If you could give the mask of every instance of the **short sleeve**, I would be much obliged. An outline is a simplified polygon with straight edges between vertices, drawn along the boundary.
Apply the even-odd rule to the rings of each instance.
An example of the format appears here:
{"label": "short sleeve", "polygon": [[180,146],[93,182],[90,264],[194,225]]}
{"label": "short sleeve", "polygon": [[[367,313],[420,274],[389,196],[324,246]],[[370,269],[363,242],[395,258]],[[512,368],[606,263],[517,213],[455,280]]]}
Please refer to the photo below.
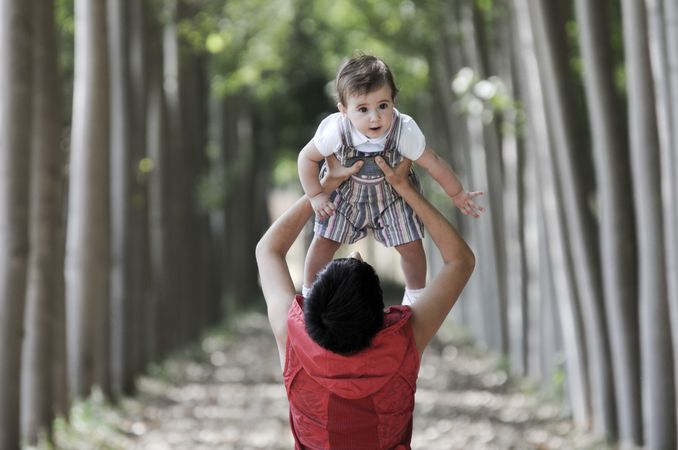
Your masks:
{"label": "short sleeve", "polygon": [[313,143],[321,154],[325,157],[329,156],[336,151],[340,143],[340,139],[338,121],[340,117],[340,113],[334,113],[323,120],[318,127],[313,138]]}
{"label": "short sleeve", "polygon": [[401,132],[399,146],[399,150],[402,155],[407,158],[414,161],[420,158],[424,152],[426,145],[425,137],[416,123],[413,118],[404,114],[401,114],[402,121],[401,126]]}

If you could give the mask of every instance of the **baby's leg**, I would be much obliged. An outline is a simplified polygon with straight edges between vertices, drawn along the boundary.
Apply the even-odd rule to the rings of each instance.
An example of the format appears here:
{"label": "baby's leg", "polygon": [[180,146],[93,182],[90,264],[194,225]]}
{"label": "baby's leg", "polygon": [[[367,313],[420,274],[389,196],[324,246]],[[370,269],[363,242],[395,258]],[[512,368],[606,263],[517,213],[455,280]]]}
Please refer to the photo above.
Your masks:
{"label": "baby's leg", "polygon": [[333,259],[334,255],[341,245],[340,243],[317,235],[315,235],[310,245],[305,259],[303,288],[306,289],[310,288],[318,272],[320,271]]}
{"label": "baby's leg", "polygon": [[406,289],[402,304],[411,304],[414,302],[425,286],[427,266],[426,258],[421,238],[414,241],[394,247],[401,254],[401,266],[404,274],[406,285]]}

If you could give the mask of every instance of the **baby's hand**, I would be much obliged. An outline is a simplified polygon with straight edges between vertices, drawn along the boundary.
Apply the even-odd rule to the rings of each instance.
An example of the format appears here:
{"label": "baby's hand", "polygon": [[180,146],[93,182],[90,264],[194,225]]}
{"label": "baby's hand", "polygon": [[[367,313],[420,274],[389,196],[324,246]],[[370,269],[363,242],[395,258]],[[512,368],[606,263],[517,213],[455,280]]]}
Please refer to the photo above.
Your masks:
{"label": "baby's hand", "polygon": [[461,192],[452,197],[452,199],[455,205],[462,213],[466,215],[470,215],[477,218],[485,209],[476,203],[472,200],[477,196],[485,194],[481,191],[469,192],[463,190]]}
{"label": "baby's hand", "polygon": [[333,215],[335,208],[334,204],[330,200],[330,198],[328,194],[321,192],[310,199],[312,207],[316,215],[322,219],[327,218]]}

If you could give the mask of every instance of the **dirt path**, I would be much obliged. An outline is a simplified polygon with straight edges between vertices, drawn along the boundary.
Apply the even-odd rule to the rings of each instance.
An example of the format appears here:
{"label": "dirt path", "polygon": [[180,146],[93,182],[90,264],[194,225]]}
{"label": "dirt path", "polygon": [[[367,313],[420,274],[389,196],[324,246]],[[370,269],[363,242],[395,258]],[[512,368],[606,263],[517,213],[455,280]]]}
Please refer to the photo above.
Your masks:
{"label": "dirt path", "polygon": [[[78,420],[74,421],[72,430],[60,434],[60,448],[77,449],[209,450],[218,449],[248,450],[252,449],[287,450],[293,448],[288,422],[287,404],[273,339],[263,314],[251,314],[239,319],[233,334],[216,334],[204,340],[201,346],[169,360],[161,367],[139,380],[139,396],[123,401],[119,408],[102,412],[81,412],[84,421],[96,421],[98,432],[78,436]],[[609,448],[572,426],[553,405],[541,403],[523,387],[526,383],[508,379],[494,358],[480,351],[457,335],[452,327],[446,327],[424,355],[416,398],[413,448],[422,450],[487,449],[507,450],[588,449]]]}

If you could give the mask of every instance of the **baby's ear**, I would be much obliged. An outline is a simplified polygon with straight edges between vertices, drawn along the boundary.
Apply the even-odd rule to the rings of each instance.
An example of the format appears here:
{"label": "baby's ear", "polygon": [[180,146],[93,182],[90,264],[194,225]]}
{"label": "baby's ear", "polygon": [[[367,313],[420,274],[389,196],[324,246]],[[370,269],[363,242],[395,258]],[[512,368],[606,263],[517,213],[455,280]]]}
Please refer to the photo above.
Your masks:
{"label": "baby's ear", "polygon": [[344,114],[346,113],[344,105],[340,102],[338,102],[337,105],[338,110],[342,113]]}

